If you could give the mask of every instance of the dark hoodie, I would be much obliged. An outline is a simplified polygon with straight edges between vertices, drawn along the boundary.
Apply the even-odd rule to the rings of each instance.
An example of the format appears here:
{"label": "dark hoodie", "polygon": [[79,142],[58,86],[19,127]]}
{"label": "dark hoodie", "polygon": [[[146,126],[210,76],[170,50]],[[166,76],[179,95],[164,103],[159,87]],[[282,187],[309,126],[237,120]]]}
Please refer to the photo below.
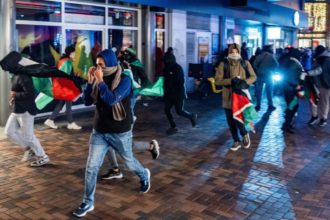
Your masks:
{"label": "dark hoodie", "polygon": [[165,65],[164,72],[164,97],[165,99],[178,100],[186,98],[186,93],[184,83],[184,74],[181,66],[178,64],[176,62],[175,56],[171,53],[166,53],[164,57],[164,67]]}
{"label": "dark hoodie", "polygon": [[[128,77],[123,74],[121,76],[121,80],[117,88],[113,90],[111,90],[112,81],[114,80],[115,74],[111,74],[113,75],[103,77],[104,82],[102,82],[97,85],[99,90],[97,99],[95,104],[96,106],[95,114],[94,118],[93,127],[97,132],[102,133],[121,133],[129,131],[131,128],[132,118],[130,105],[131,87],[131,81]],[[96,57],[101,57],[105,60],[106,67],[113,67],[119,65],[115,54],[112,50],[106,49],[99,53]],[[118,101],[122,103],[126,113],[126,117],[122,121],[118,121],[113,118],[112,109],[114,104],[118,103]],[[91,96],[92,90],[92,84],[88,84],[84,92],[84,97],[85,105],[91,105],[94,101]]]}

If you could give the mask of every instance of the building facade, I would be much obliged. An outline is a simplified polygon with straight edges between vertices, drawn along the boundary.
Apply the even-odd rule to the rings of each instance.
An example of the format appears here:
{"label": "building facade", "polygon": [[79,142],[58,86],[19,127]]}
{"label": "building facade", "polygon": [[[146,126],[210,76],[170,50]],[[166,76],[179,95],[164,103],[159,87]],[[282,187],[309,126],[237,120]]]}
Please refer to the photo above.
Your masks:
{"label": "building facade", "polygon": [[298,35],[299,41],[299,47],[305,47],[314,48],[319,45],[324,45],[322,46],[330,47],[330,20],[329,22],[330,16],[330,1],[326,0],[309,0],[304,3],[304,10],[308,15],[308,27],[300,30]]}
{"label": "building facade", "polygon": [[[152,81],[162,74],[162,57],[168,46],[172,46],[178,62],[187,74],[189,63],[198,63],[202,62],[216,63],[220,53],[226,47],[227,43],[234,42],[239,43],[246,42],[252,55],[257,47],[267,44],[273,44],[277,47],[283,47],[289,45],[297,46],[297,29],[307,27],[307,16],[302,10],[301,1],[277,1],[257,0],[243,1],[231,0],[225,1],[211,0],[197,1],[183,0],[179,1],[169,0],[137,0],[125,1],[91,0],[0,0],[0,22],[5,33],[0,42],[0,59],[13,50],[28,54],[33,60],[51,65],[55,65],[60,55],[68,45],[76,45],[76,58],[74,62],[74,71],[86,78],[88,68],[94,63],[97,52],[106,48],[114,48],[118,51],[130,47],[135,48],[139,57],[145,65],[148,77]],[[8,97],[10,85],[9,77],[0,70],[0,96]],[[4,125],[10,112],[7,99],[2,97],[0,110],[0,125]],[[186,84],[188,91],[194,91],[194,82],[192,78],[186,77]],[[53,109],[51,105],[39,114],[46,114]],[[74,108],[84,108],[78,101]]]}

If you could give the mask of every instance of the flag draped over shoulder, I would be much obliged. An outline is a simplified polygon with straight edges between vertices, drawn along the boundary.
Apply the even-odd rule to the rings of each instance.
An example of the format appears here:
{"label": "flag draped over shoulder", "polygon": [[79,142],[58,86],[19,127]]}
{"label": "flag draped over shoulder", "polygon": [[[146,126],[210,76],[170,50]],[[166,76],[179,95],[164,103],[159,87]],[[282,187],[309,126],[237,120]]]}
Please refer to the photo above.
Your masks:
{"label": "flag draped over shoulder", "polygon": [[253,125],[253,120],[257,115],[256,111],[248,96],[245,92],[233,92],[232,95],[232,104],[233,118],[246,126],[247,126],[248,130],[250,130],[255,133],[254,124]]}
{"label": "flag draped over shoulder", "polygon": [[25,74],[31,76],[32,78],[35,89],[39,92],[39,94],[36,99],[36,104],[38,109],[41,109],[54,99],[61,100],[72,101],[78,98],[80,94],[80,89],[74,84],[73,77],[55,67],[50,67],[44,64],[40,64],[27,58],[23,58],[20,53],[14,51],[11,52],[0,61],[0,64],[3,70],[8,71],[15,74]]}

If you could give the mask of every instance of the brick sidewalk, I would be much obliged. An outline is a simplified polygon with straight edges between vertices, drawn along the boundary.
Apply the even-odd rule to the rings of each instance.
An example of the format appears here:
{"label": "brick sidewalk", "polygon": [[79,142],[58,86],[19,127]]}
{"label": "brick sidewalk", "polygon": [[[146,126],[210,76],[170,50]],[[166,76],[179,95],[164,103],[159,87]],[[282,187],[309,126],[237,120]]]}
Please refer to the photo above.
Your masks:
{"label": "brick sidewalk", "polygon": [[[138,193],[139,183],[136,176],[124,169],[124,178],[120,180],[98,182],[95,200],[95,210],[87,214],[86,219],[241,219],[330,219],[330,145],[329,141],[330,127],[312,129],[305,124],[309,119],[308,109],[304,102],[296,121],[296,135],[283,135],[280,129],[283,118],[283,104],[281,99],[276,99],[277,109],[270,113],[262,109],[256,122],[257,134],[251,134],[252,148],[247,150],[242,149],[237,152],[230,152],[231,139],[226,123],[224,113],[220,106],[219,97],[212,97],[206,100],[189,100],[186,106],[199,114],[198,124],[194,129],[187,120],[175,117],[180,131],[175,135],[167,136],[165,132],[169,125],[163,112],[163,103],[156,101],[150,102],[148,108],[138,103],[137,110],[138,119],[134,129],[134,140],[150,140],[157,137],[161,147],[161,157],[154,162],[148,152],[135,152],[138,159],[151,170],[152,180],[150,193],[143,195]],[[82,198],[85,165],[88,153],[88,141],[91,130],[91,114],[86,113],[76,121],[83,126],[83,131],[70,131],[63,127],[56,130],[47,129],[42,123],[36,125],[36,133],[51,159],[51,164],[38,168],[32,168],[20,161],[23,152],[5,139],[0,141],[0,219],[74,219],[70,212],[78,206]],[[105,173],[108,163],[106,159],[101,173]]]}

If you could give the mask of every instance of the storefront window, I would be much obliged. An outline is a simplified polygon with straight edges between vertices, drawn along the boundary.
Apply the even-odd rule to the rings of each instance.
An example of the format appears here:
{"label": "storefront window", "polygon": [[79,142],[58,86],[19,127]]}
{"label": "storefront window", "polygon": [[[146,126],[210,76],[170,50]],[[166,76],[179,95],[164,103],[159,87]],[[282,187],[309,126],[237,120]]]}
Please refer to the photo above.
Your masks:
{"label": "storefront window", "polygon": [[19,0],[21,1],[16,1],[16,19],[19,20],[43,21],[57,22],[61,22],[61,3],[59,2],[55,2],[39,0],[38,1],[28,0]]}
{"label": "storefront window", "polygon": [[156,19],[156,29],[165,29],[165,15],[163,14],[159,14],[157,13],[155,17]]}
{"label": "storefront window", "polygon": [[71,23],[84,24],[89,24],[104,25],[105,23],[105,8],[103,7],[76,4],[66,3],[65,6],[65,22]]}
{"label": "storefront window", "polygon": [[135,11],[122,9],[110,8],[108,10],[108,23],[109,25],[126,26],[131,26],[136,27],[137,25],[137,12]]}
{"label": "storefront window", "polygon": [[41,63],[45,63],[51,66],[55,65],[60,55],[62,38],[61,33],[61,27],[48,26],[26,25],[17,25],[16,28],[17,28],[19,49],[20,52],[27,55],[32,59],[36,61]]}
{"label": "storefront window", "polygon": [[74,66],[74,72],[83,78],[87,80],[87,72],[89,68],[95,63],[97,53],[102,50],[102,31],[88,30],[78,30],[66,29],[66,46],[74,45],[75,49]]}
{"label": "storefront window", "polygon": [[123,50],[128,47],[132,47],[136,49],[137,49],[137,31],[133,30],[125,30],[113,29],[109,29],[108,36],[109,34],[109,48],[113,48],[114,47],[118,50]]}
{"label": "storefront window", "polygon": [[105,3],[106,0],[69,0],[69,1],[84,2],[99,3]]}

